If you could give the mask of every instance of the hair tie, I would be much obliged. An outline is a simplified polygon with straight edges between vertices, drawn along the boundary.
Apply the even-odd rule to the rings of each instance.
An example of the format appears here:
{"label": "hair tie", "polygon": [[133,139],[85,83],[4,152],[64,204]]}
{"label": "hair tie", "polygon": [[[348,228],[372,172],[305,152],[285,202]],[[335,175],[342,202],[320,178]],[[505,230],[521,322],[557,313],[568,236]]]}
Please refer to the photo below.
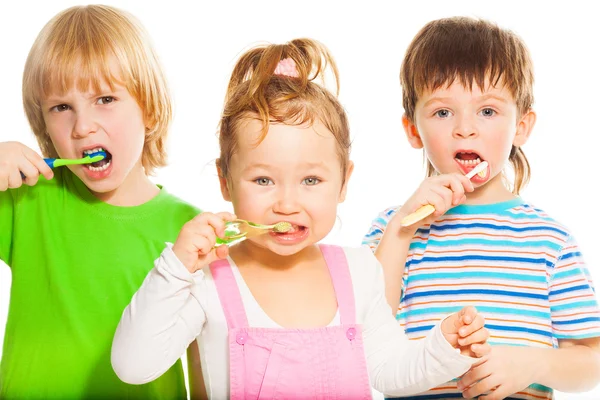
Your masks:
{"label": "hair tie", "polygon": [[299,77],[298,71],[296,67],[296,64],[294,60],[290,58],[287,58],[280,60],[273,74],[276,75],[286,76],[295,78]]}

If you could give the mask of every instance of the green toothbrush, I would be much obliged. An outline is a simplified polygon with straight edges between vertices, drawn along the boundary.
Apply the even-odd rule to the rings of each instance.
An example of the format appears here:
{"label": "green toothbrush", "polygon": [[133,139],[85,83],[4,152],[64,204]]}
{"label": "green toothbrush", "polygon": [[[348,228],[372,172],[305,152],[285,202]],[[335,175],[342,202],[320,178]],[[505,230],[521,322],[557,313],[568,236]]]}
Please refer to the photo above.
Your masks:
{"label": "green toothbrush", "polygon": [[[98,151],[90,154],[80,159],[67,159],[45,158],[44,160],[49,167],[52,168],[69,165],[89,164],[100,161],[106,158],[106,152],[102,151]],[[25,175],[21,172],[21,177],[25,180]]]}

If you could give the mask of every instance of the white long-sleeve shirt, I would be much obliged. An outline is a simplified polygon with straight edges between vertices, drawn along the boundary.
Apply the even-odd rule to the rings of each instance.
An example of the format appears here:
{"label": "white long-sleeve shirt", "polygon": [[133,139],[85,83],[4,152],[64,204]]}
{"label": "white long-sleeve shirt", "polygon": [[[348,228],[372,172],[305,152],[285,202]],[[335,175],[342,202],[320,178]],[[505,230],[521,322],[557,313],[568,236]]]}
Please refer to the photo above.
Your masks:
{"label": "white long-sleeve shirt", "polygon": [[[111,359],[114,370],[124,382],[142,384],[158,378],[180,358],[193,340],[198,339],[203,374],[209,397],[215,399],[229,398],[228,326],[209,267],[191,274],[176,257],[169,245],[156,261],[155,265],[123,314],[113,342]],[[344,248],[352,279],[356,306],[356,322],[361,325],[370,382],[375,389],[389,395],[407,395],[421,392],[460,375],[469,369],[475,359],[463,356],[445,340],[438,324],[424,341],[409,341],[401,328],[393,317],[385,298],[382,267],[367,247],[357,248]],[[231,257],[230,262],[244,305],[250,327],[279,328],[261,308],[251,293]],[[329,325],[340,325],[339,312]]]}

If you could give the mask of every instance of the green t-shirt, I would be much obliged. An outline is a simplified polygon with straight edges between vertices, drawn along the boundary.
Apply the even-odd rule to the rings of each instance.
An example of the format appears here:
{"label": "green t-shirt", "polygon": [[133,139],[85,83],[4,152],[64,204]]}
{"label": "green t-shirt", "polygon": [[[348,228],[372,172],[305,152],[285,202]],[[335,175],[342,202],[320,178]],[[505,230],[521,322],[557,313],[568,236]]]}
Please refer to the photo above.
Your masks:
{"label": "green t-shirt", "polygon": [[11,293],[0,372],[0,399],[23,398],[66,399],[77,398],[100,399],[170,399],[186,397],[182,367],[180,361],[156,381],[143,385],[129,385],[120,381],[112,369],[110,359],[112,339],[123,311],[168,242],[174,242],[183,224],[195,216],[200,211],[161,189],[160,194],[145,204],[134,207],[115,207],[100,201],[91,194],[85,185],[66,168],[55,169],[55,177],[49,181],[41,179],[36,186],[0,192],[0,258],[10,266],[12,274]]}

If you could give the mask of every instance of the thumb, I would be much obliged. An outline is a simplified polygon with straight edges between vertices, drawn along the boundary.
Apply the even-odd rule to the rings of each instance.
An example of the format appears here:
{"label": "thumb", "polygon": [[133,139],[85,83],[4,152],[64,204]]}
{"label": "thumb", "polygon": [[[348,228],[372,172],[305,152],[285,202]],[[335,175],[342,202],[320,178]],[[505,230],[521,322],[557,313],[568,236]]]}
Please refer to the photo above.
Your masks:
{"label": "thumb", "polygon": [[204,256],[202,256],[200,252],[198,262],[201,266],[201,268],[214,262],[218,260],[223,259],[227,257],[229,252],[229,247],[226,245],[222,245],[212,248],[209,253]]}

